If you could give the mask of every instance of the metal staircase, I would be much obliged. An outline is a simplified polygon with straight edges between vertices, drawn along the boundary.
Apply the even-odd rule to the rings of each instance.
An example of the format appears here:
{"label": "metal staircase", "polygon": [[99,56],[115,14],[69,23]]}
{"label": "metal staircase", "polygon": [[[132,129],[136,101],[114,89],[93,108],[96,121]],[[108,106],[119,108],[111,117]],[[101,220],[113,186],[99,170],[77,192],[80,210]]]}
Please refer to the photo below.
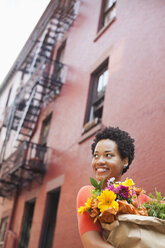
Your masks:
{"label": "metal staircase", "polygon": [[[0,193],[2,188],[1,185],[9,184],[12,187],[18,186],[18,182],[11,178],[20,178],[20,175],[25,175],[25,173],[20,172],[20,168],[25,168],[24,161],[16,174],[11,174],[16,172],[15,168],[11,171],[9,167],[14,166],[14,159],[12,163],[10,157],[13,158],[18,154],[17,150],[19,150],[22,144],[28,144],[25,149],[29,149],[29,145],[32,137],[35,131],[40,114],[42,106],[58,96],[65,80],[66,72],[66,66],[61,61],[57,61],[52,59],[53,52],[57,41],[61,39],[71,26],[78,13],[79,0],[62,0],[53,14],[40,38],[36,41],[33,48],[25,60],[19,68],[22,73],[22,82],[24,79],[25,75],[28,75],[28,81],[22,84],[18,91],[13,104],[10,108],[10,111],[6,113],[6,117],[4,118],[3,127],[6,127],[6,135],[0,154],[0,163],[2,167],[0,174]],[[5,155],[6,150],[12,129],[15,133],[13,143],[13,150],[7,159]],[[4,168],[8,168],[4,179],[3,172],[6,169]],[[35,149],[39,149],[37,143],[32,145],[36,147]],[[26,160],[26,168],[28,168],[28,160]],[[28,174],[31,169],[29,166]],[[5,196],[5,193],[1,194]]]}
{"label": "metal staircase", "polygon": [[41,94],[39,98],[37,98],[37,93],[38,93],[37,89],[38,83],[36,83],[32,89],[29,98],[25,104],[25,107],[21,118],[20,119],[18,127],[16,133],[14,141],[14,145],[16,141],[22,142],[26,140],[27,141],[29,141],[32,136],[34,127],[37,122],[38,118],[40,114],[40,106],[42,102],[42,98]]}

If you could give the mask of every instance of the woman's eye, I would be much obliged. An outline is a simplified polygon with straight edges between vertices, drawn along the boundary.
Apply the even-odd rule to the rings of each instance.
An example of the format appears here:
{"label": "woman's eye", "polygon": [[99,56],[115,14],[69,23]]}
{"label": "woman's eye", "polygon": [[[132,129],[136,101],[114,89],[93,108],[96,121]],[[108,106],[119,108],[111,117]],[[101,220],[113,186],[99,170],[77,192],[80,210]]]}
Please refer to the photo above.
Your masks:
{"label": "woman's eye", "polygon": [[106,154],[106,157],[112,157],[112,155],[110,154]]}
{"label": "woman's eye", "polygon": [[98,158],[98,154],[94,154],[93,156],[94,158]]}

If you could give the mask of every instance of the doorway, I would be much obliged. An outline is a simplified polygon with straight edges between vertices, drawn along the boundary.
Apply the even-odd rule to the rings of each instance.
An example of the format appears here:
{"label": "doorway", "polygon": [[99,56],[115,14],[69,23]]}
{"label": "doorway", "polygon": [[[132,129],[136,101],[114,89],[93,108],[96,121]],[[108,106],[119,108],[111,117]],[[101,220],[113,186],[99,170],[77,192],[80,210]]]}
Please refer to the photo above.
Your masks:
{"label": "doorway", "polygon": [[22,225],[22,229],[21,233],[20,240],[18,248],[28,248],[28,246],[30,235],[31,228],[33,217],[34,210],[35,204],[35,200],[31,200],[33,201],[26,202],[25,205],[24,216]]}
{"label": "doorway", "polygon": [[44,221],[41,234],[40,244],[39,248],[52,248],[54,236],[55,227],[56,223],[56,219],[58,208],[59,199],[60,195],[60,188],[57,188],[57,189],[47,193],[47,198]]}

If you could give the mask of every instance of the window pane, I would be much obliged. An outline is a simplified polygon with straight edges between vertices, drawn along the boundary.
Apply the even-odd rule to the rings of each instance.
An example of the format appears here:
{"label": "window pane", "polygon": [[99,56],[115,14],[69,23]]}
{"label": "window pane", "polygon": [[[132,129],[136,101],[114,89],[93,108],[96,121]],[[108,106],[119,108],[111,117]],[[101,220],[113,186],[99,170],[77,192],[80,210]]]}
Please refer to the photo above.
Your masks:
{"label": "window pane", "polygon": [[57,54],[56,60],[60,62],[63,62],[64,55],[65,49],[65,41],[63,45],[62,43],[62,46],[58,49]]}
{"label": "window pane", "polygon": [[64,58],[65,48],[66,42],[65,40],[59,49],[58,49],[56,58],[56,62],[53,73],[53,78],[54,78],[58,81],[62,81],[62,82],[66,81],[64,79],[64,75],[63,75],[65,70],[64,69],[63,64]]}
{"label": "window pane", "polygon": [[105,26],[110,22],[116,17],[116,8],[114,7],[115,8],[111,9],[105,14],[104,19],[104,26]]}
{"label": "window pane", "polygon": [[111,8],[112,7],[115,2],[116,4],[116,0],[106,0],[105,3],[105,8],[104,9],[105,11],[109,9],[107,8]]}
{"label": "window pane", "polygon": [[103,87],[103,74],[99,76],[98,83],[97,92],[100,93],[102,91]]}
{"label": "window pane", "polygon": [[47,139],[49,131],[51,119],[52,114],[51,114],[43,121],[42,126],[40,137],[40,143],[41,145],[45,145],[47,143]]}
{"label": "window pane", "polygon": [[7,229],[8,217],[6,217],[1,220],[0,231],[0,248],[3,247],[5,238],[6,230]]}
{"label": "window pane", "polygon": [[97,91],[98,95],[99,93],[105,91],[105,88],[107,84],[108,80],[108,70],[107,70],[103,72],[104,73],[100,75],[98,79],[98,84]]}

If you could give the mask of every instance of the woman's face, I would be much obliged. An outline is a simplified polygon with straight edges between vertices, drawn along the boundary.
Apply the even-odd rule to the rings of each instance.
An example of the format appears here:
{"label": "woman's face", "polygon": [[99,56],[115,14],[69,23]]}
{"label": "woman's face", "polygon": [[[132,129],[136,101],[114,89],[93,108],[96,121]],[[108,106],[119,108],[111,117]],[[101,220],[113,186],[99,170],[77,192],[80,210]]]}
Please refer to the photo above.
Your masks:
{"label": "woman's face", "polygon": [[108,179],[114,176],[116,181],[120,181],[124,165],[125,163],[127,166],[128,160],[129,159],[126,159],[122,160],[119,153],[117,144],[113,140],[107,139],[103,139],[98,142],[95,148],[93,157],[92,162],[92,167],[97,180],[99,181],[103,178]]}

